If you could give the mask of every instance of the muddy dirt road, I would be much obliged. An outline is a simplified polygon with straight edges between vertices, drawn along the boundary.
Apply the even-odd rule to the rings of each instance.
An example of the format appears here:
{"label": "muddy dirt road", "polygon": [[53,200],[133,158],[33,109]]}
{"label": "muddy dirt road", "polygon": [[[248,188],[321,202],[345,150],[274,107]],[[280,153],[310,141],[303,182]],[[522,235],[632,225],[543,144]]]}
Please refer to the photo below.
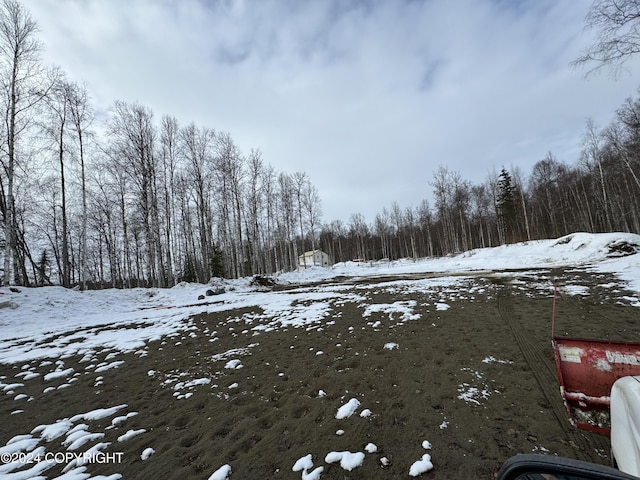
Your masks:
{"label": "muddy dirt road", "polygon": [[[82,447],[108,442],[103,451],[123,453],[119,462],[85,465],[91,475],[121,474],[125,478],[207,478],[222,465],[231,465],[231,479],[298,479],[302,474],[291,469],[302,456],[312,454],[313,468],[324,467],[320,479],[376,479],[407,478],[411,464],[429,452],[434,468],[419,478],[493,478],[503,461],[514,454],[539,452],[610,464],[608,439],[576,430],[568,421],[559,393],[550,341],[552,279],[557,278],[561,293],[558,303],[558,332],[573,336],[640,341],[638,310],[624,302],[625,291],[609,277],[578,271],[545,270],[429,278],[416,276],[298,287],[307,291],[322,293],[323,301],[336,294],[324,319],[299,326],[272,323],[268,313],[257,307],[200,316],[192,320],[179,335],[147,343],[143,353],[97,352],[95,362],[125,362],[97,374],[79,357],[62,359],[65,367],[74,368],[75,380],[32,378],[20,388],[32,401],[17,402],[12,395],[0,395],[0,445],[33,429],[67,419],[98,435]],[[328,452],[363,452],[362,464],[349,471],[326,459]],[[73,419],[77,413],[119,405],[125,419],[115,423],[113,417]],[[69,451],[68,433],[43,443],[49,452]],[[11,384],[25,365],[0,365],[3,384]],[[352,399],[360,404],[348,418],[336,418],[338,409]],[[63,473],[63,463],[42,473],[49,479]],[[299,311],[315,309],[313,300],[306,300]],[[34,370],[46,370],[41,360],[28,364]],[[140,458],[146,448],[156,451],[147,460]],[[424,450],[423,440],[429,440],[432,449]],[[294,287],[271,295],[297,291]],[[374,443],[376,452],[364,449]]]}

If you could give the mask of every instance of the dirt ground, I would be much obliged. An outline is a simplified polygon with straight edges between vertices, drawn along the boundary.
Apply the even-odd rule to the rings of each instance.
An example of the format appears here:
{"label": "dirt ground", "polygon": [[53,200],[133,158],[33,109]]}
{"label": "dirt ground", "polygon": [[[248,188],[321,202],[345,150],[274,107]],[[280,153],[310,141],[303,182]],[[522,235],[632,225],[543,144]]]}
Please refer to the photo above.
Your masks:
{"label": "dirt ground", "polygon": [[[363,318],[363,307],[354,301],[335,306],[329,323],[320,328],[281,328],[248,338],[241,320],[262,312],[257,308],[196,317],[191,333],[148,343],[147,356],[101,352],[99,357],[126,361],[122,367],[105,371],[100,386],[93,375],[80,375],[71,387],[44,394],[45,382],[34,378],[21,390],[35,399],[20,406],[25,412],[15,416],[16,402],[11,395],[0,395],[0,446],[16,435],[29,433],[34,427],[98,408],[126,404],[126,412],[139,412],[126,421],[126,427],[109,429],[111,418],[91,422],[91,430],[106,433],[103,442],[113,442],[108,451],[124,452],[121,463],[88,466],[91,475],[121,473],[126,478],[207,479],[220,465],[232,465],[231,479],[299,479],[302,473],[291,471],[295,461],[311,452],[315,466],[325,466],[321,479],[377,479],[408,478],[409,467],[425,453],[431,454],[434,469],[419,478],[466,478],[493,479],[504,460],[518,453],[542,452],[610,465],[608,439],[578,430],[569,423],[560,398],[550,339],[552,291],[538,286],[557,278],[559,284],[580,284],[590,288],[590,296],[560,295],[557,313],[558,334],[640,342],[639,311],[620,300],[624,293],[600,286],[612,279],[575,270],[478,275],[474,295],[453,294],[446,310],[435,309],[433,303],[384,287],[391,279],[380,279],[367,289],[368,304],[415,300],[420,319],[394,323],[385,312]],[[370,441],[378,447],[378,453],[367,453],[363,465],[350,471],[324,461],[329,451],[362,451]],[[193,387],[191,397],[178,399],[167,380],[179,378],[181,371],[185,378],[213,378],[215,383]],[[373,413],[370,417],[335,418],[338,407],[355,397]],[[224,369],[224,361],[211,361],[217,354],[250,345],[248,354],[238,356],[244,368]],[[146,429],[145,433],[120,443],[116,439],[128,429]],[[21,365],[0,365],[0,375],[12,378]],[[64,363],[82,372],[81,358],[66,358]],[[363,283],[344,280],[342,289],[357,291]],[[152,457],[142,462],[140,454],[147,446],[156,449]],[[48,479],[61,474],[61,465],[46,472]],[[51,451],[61,450],[59,439],[48,446]],[[428,452],[420,445],[425,439],[433,445]],[[388,342],[397,343],[398,349],[382,348]],[[217,332],[217,342],[202,332]],[[391,461],[385,468],[379,462],[383,456]],[[464,393],[477,395],[471,400],[460,398]],[[374,321],[380,321],[380,328],[370,328]]]}

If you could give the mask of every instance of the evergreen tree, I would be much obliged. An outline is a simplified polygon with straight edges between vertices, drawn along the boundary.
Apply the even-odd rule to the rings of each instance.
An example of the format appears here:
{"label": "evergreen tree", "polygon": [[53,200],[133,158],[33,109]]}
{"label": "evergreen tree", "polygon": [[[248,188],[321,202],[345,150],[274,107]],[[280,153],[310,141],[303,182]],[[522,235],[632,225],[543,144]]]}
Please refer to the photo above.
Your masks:
{"label": "evergreen tree", "polygon": [[223,251],[219,247],[214,244],[210,250],[210,271],[214,277],[224,277],[224,264],[223,257],[224,259]]}
{"label": "evergreen tree", "polygon": [[183,274],[180,280],[187,282],[197,282],[197,274],[196,269],[195,262],[192,256],[187,253],[184,263],[184,267]]}
{"label": "evergreen tree", "polygon": [[503,243],[510,243],[515,241],[516,213],[516,196],[515,187],[508,171],[503,167],[501,171],[497,185],[496,212],[497,212],[499,232]]}
{"label": "evergreen tree", "polygon": [[50,261],[47,249],[43,249],[36,267],[37,273],[37,282],[38,286],[44,286],[45,284],[52,285],[47,272],[50,266]]}

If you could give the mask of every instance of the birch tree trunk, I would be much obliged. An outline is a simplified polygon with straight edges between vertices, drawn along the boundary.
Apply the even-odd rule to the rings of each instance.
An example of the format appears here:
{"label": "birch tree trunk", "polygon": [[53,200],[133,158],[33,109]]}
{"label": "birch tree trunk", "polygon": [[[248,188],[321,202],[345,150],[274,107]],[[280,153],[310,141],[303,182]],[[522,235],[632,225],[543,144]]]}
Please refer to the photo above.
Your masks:
{"label": "birch tree trunk", "polygon": [[69,84],[65,87],[68,89],[68,98],[71,118],[78,144],[81,173],[82,209],[81,220],[79,281],[81,290],[87,289],[87,189],[85,155],[85,137],[89,126],[93,120],[93,113],[88,102],[88,95],[85,86],[79,86],[76,84]]}
{"label": "birch tree trunk", "polygon": [[16,260],[18,256],[16,250],[17,231],[14,189],[16,169],[16,150],[20,134],[29,122],[28,113],[42,98],[48,89],[45,85],[40,89],[33,90],[28,87],[39,81],[43,74],[40,64],[40,56],[41,46],[35,37],[37,24],[19,2],[12,0],[4,0],[0,8],[0,60],[5,113],[7,158],[2,162],[7,176],[7,189],[3,203],[5,238],[4,266],[3,283],[7,285],[16,284]]}

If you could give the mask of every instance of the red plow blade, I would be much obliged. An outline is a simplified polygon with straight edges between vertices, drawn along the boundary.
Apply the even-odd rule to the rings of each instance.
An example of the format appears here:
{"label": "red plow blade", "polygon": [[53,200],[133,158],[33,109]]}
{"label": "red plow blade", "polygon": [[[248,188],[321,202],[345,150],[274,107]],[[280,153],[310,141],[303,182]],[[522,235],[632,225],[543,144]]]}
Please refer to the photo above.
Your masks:
{"label": "red plow blade", "polygon": [[640,344],[559,337],[554,337],[552,341],[561,393],[566,408],[570,418],[579,428],[607,435],[610,433],[610,394],[613,383],[620,377],[640,375]]}
{"label": "red plow blade", "polygon": [[561,394],[571,422],[579,428],[610,436],[611,425],[610,416],[610,397],[613,384],[618,378],[629,376],[640,376],[640,343],[635,343],[563,337],[555,337],[555,323],[557,291],[554,287],[554,296],[552,318],[552,343]]}

